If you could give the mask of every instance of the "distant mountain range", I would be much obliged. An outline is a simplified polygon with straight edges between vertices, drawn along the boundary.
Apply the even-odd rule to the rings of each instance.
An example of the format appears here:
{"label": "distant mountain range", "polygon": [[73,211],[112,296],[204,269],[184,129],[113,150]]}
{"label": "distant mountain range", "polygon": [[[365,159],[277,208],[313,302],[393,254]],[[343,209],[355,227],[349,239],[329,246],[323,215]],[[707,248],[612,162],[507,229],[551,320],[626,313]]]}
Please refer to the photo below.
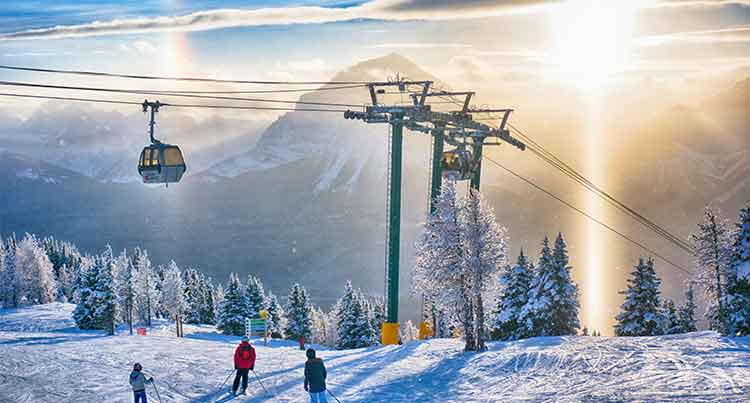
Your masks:
{"label": "distant mountain range", "polygon": [[[260,275],[266,285],[282,296],[294,280],[309,286],[316,301],[323,304],[334,302],[347,278],[374,294],[382,292],[384,271],[384,226],[388,126],[345,120],[342,115],[291,111],[269,124],[213,119],[199,124],[188,117],[164,114],[160,126],[169,141],[182,145],[190,168],[182,183],[165,188],[138,184],[134,161],[146,139],[144,117],[96,112],[89,108],[48,104],[27,120],[2,119],[0,132],[0,234],[31,232],[75,241],[83,250],[100,251],[108,242],[116,249],[145,246],[159,264],[173,258],[182,266],[196,266],[224,281],[229,272]],[[612,193],[650,217],[684,235],[699,221],[703,204],[713,200],[733,215],[750,195],[750,129],[748,125],[748,80],[698,105],[674,107],[659,114],[608,154],[609,169],[626,173],[612,187]],[[522,245],[534,256],[543,234],[563,229],[570,239],[582,239],[581,218],[514,178],[500,177],[486,166],[483,190],[495,206],[499,221],[508,227],[514,254]],[[417,306],[408,298],[414,243],[427,208],[429,137],[411,132],[405,138],[402,298],[407,313],[415,314]],[[331,79],[335,81],[381,80],[397,72],[410,77],[436,79],[405,58],[394,54],[357,64]],[[304,100],[331,102],[367,102],[366,89],[358,88],[341,91],[317,91],[303,96]],[[623,244],[611,248],[613,264],[628,269],[637,250]],[[585,246],[571,242],[573,261],[583,262]],[[565,180],[550,174],[546,178],[567,187]],[[648,234],[629,222],[627,229],[637,229],[648,240]],[[570,157],[566,150],[558,154],[564,159]]]}

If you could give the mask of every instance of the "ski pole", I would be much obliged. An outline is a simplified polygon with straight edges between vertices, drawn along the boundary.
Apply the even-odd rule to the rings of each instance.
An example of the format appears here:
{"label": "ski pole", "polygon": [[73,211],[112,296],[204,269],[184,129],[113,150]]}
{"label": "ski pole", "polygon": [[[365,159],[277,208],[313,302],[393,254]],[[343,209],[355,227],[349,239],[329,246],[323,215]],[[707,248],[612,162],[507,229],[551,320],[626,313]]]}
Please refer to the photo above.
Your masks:
{"label": "ski pole", "polygon": [[231,370],[228,375],[224,382],[218,387],[214,393],[218,393],[226,384],[230,378],[233,373],[235,373],[235,370]]}
{"label": "ski pole", "polygon": [[253,369],[252,371],[255,377],[264,390],[267,395],[271,395],[270,394],[260,379],[257,374]]}
{"label": "ski pole", "polygon": [[156,393],[157,397],[159,401],[159,403],[162,403],[162,400],[159,394],[158,389],[155,382],[152,376],[152,384]]}
{"label": "ski pole", "polygon": [[330,390],[326,389],[331,396],[339,403],[341,403],[341,402]]}

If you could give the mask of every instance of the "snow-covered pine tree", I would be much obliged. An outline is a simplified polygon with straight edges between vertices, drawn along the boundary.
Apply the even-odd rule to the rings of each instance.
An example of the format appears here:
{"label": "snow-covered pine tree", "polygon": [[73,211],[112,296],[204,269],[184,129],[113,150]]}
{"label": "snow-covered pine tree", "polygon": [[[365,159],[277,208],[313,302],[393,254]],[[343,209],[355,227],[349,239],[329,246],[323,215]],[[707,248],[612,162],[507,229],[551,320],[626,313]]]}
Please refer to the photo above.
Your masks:
{"label": "snow-covered pine tree", "polygon": [[666,298],[661,309],[661,334],[676,334],[680,333],[680,326],[679,319],[676,307],[674,301]]}
{"label": "snow-covered pine tree", "polygon": [[698,231],[690,236],[698,271],[697,278],[701,285],[708,300],[708,305],[706,313],[710,329],[726,334],[727,330],[728,313],[726,308],[727,268],[729,261],[729,243],[730,233],[727,220],[721,217],[721,210],[708,204],[704,211],[702,223],[698,224]]}
{"label": "snow-covered pine tree", "polygon": [[491,319],[492,338],[503,340],[512,340],[528,336],[525,325],[526,319],[521,316],[524,307],[528,301],[529,291],[534,278],[528,259],[521,250],[515,265],[506,267],[500,277],[499,282],[502,291],[497,298]]}
{"label": "snow-covered pine tree", "polygon": [[564,239],[560,232],[555,241],[554,252],[550,251],[548,238],[545,237],[535,277],[530,289],[529,301],[522,311],[522,316],[531,315],[526,324],[532,323],[531,332],[534,336],[550,336],[573,335],[578,334],[580,324],[578,316],[579,306],[579,297],[578,288],[572,279],[570,272],[569,260]]}
{"label": "snow-covered pine tree", "polygon": [[485,350],[485,327],[484,296],[495,283],[496,276],[507,260],[507,240],[506,229],[497,223],[493,209],[478,190],[471,189],[462,201],[459,210],[461,214],[460,223],[462,227],[462,261],[469,279],[470,294],[473,299],[474,311],[474,333],[476,350]]}
{"label": "snow-covered pine tree", "polygon": [[306,289],[297,283],[292,286],[288,296],[287,303],[284,309],[287,317],[287,325],[284,330],[284,334],[287,339],[298,340],[302,338],[309,339],[312,335],[312,307],[309,301]]}
{"label": "snow-covered pine tree", "polygon": [[369,304],[370,308],[370,321],[372,326],[376,333],[376,340],[381,340],[382,326],[386,318],[385,315],[385,305],[383,297],[373,297]]}
{"label": "snow-covered pine tree", "polygon": [[140,320],[144,321],[147,326],[151,326],[153,317],[155,318],[159,308],[160,293],[158,287],[159,279],[151,262],[147,251],[136,248],[134,254],[135,281],[137,298],[136,299],[136,308]]}
{"label": "snow-covered pine tree", "polygon": [[679,321],[680,333],[688,333],[697,331],[697,328],[695,316],[696,306],[694,296],[694,282],[689,282],[685,291],[685,303],[680,308],[678,313]]}
{"label": "snow-covered pine tree", "polygon": [[43,304],[54,302],[57,297],[57,285],[54,278],[53,267],[46,253],[35,236],[30,234],[26,234],[22,241],[18,244],[15,253],[16,288],[19,296],[19,302],[26,304]]}
{"label": "snow-covered pine tree", "polygon": [[200,306],[202,302],[202,298],[199,281],[199,275],[196,269],[186,268],[183,273],[184,290],[183,295],[186,306],[184,317],[185,322],[191,324],[200,324]]}
{"label": "snow-covered pine tree", "polygon": [[109,335],[115,335],[117,320],[119,315],[118,310],[116,271],[113,254],[111,247],[108,244],[103,254],[98,257],[97,281],[94,306],[94,315],[96,319],[100,324],[100,328],[104,329]]}
{"label": "snow-covered pine tree", "polygon": [[93,257],[93,264],[87,267],[82,275],[81,283],[78,289],[78,303],[73,313],[73,317],[78,327],[82,329],[101,329],[112,335],[114,334],[118,315],[117,292],[117,287],[113,265],[113,258],[111,249],[108,245],[103,254]]}
{"label": "snow-covered pine tree", "polygon": [[311,343],[323,345],[328,345],[326,344],[327,328],[327,320],[326,313],[319,307],[313,307],[312,312],[312,328]]}
{"label": "snow-covered pine tree", "polygon": [[75,299],[77,303],[76,307],[73,312],[73,318],[78,328],[87,330],[92,329],[97,329],[98,325],[96,321],[94,310],[94,305],[96,302],[96,297],[98,277],[98,265],[94,264],[85,264],[81,266],[81,271],[76,289],[76,294]]}
{"label": "snow-covered pine tree", "polygon": [[284,311],[282,307],[279,303],[276,295],[269,291],[267,300],[268,304],[266,309],[269,316],[268,323],[269,321],[269,333],[272,338],[282,338],[284,329],[286,324],[286,319],[284,315]]}
{"label": "snow-covered pine tree", "polygon": [[201,274],[200,279],[201,288],[203,297],[200,309],[200,323],[207,324],[215,324],[216,322],[215,296],[216,292],[211,278]]}
{"label": "snow-covered pine tree", "polygon": [[628,281],[628,289],[620,293],[625,295],[625,300],[621,306],[621,311],[616,317],[617,323],[614,327],[616,336],[651,336],[660,334],[659,318],[660,298],[660,281],[654,270],[653,261],[650,257],[646,263],[641,257]]}
{"label": "snow-covered pine tree", "polygon": [[131,260],[124,249],[121,254],[114,260],[115,271],[117,274],[117,296],[121,320],[128,324],[129,332],[132,336],[133,332],[134,313],[137,294],[136,292],[135,271]]}
{"label": "snow-covered pine tree", "polygon": [[461,226],[459,220],[460,213],[454,180],[445,180],[441,192],[435,202],[435,211],[427,217],[424,230],[416,245],[416,259],[413,280],[415,291],[422,293],[432,301],[436,301],[438,308],[449,310],[448,314],[455,317],[462,328],[465,339],[465,351],[476,351],[476,343],[474,313],[474,303],[470,291],[470,278],[465,271],[463,259]]}
{"label": "snow-covered pine tree", "polygon": [[225,291],[224,298],[220,305],[218,319],[217,329],[221,331],[223,334],[240,336],[245,334],[245,319],[251,316],[248,310],[248,305],[244,288],[236,273],[230,274],[229,282]]}
{"label": "snow-covered pine tree", "polygon": [[263,284],[259,278],[252,275],[249,275],[246,282],[245,289],[248,306],[248,310],[251,314],[252,318],[259,319],[261,318],[261,311],[266,309],[268,305],[264,292]]}
{"label": "snow-covered pine tree", "polygon": [[181,271],[173,259],[164,270],[164,279],[162,284],[161,305],[168,311],[175,323],[177,337],[183,337],[183,323],[185,312],[187,308],[187,304],[185,298],[185,284],[183,280]]}
{"label": "snow-covered pine tree", "polygon": [[728,274],[728,302],[730,314],[728,316],[728,334],[734,336],[745,336],[750,335],[750,204],[741,210],[732,243]]}
{"label": "snow-covered pine tree", "polygon": [[346,282],[344,295],[339,300],[337,304],[338,308],[337,317],[337,332],[339,337],[337,345],[337,349],[348,349],[365,347],[370,346],[376,343],[376,334],[371,324],[367,309],[360,292],[354,290],[350,281]]}

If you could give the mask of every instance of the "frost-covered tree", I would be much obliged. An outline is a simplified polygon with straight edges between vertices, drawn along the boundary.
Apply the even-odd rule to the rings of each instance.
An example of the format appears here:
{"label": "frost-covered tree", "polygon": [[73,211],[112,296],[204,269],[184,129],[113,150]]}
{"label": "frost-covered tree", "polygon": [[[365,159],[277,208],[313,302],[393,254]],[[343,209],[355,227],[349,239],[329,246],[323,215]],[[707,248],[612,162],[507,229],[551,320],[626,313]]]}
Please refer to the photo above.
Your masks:
{"label": "frost-covered tree", "polygon": [[268,303],[266,310],[269,316],[268,320],[269,326],[269,332],[272,338],[282,338],[284,329],[286,324],[286,320],[282,306],[279,304],[278,299],[274,294],[269,291],[268,298],[267,297]]}
{"label": "frost-covered tree", "polygon": [[259,278],[249,275],[247,279],[245,287],[246,297],[248,305],[248,309],[252,316],[252,318],[259,319],[261,318],[261,311],[265,310],[268,306],[264,292],[263,284]]}
{"label": "frost-covered tree", "polygon": [[183,296],[185,301],[186,307],[184,317],[185,323],[196,324],[201,323],[200,312],[204,297],[198,271],[191,268],[186,268],[182,276],[184,284]]}
{"label": "frost-covered tree", "polygon": [[415,290],[422,293],[439,307],[450,311],[463,329],[465,340],[465,350],[472,351],[477,349],[476,342],[474,312],[474,299],[472,298],[470,276],[466,273],[463,257],[462,227],[460,221],[459,203],[454,181],[445,180],[441,192],[435,202],[435,211],[427,217],[424,230],[416,245],[416,261],[413,277]]}
{"label": "frost-covered tree", "polygon": [[73,284],[75,275],[74,272],[80,264],[81,255],[76,246],[71,243],[57,240],[53,237],[46,237],[40,242],[53,266],[54,277],[58,285],[58,300],[65,302],[73,300],[73,295],[74,289]]}
{"label": "frost-covered tree", "polygon": [[727,330],[728,313],[726,308],[727,266],[729,262],[729,240],[730,234],[728,222],[722,217],[718,208],[708,205],[704,211],[702,223],[698,224],[698,231],[690,236],[698,271],[697,278],[701,285],[708,300],[706,315],[711,329],[726,334]]}
{"label": "frost-covered tree", "polygon": [[354,290],[350,281],[345,284],[345,293],[339,300],[337,304],[338,309],[337,314],[337,332],[339,337],[338,342],[336,347],[340,349],[348,349],[366,347],[376,344],[376,333],[372,327],[366,305],[360,292]]}
{"label": "frost-covered tree", "polygon": [[215,298],[216,292],[211,278],[201,275],[201,287],[203,296],[202,303],[200,307],[200,323],[207,324],[216,324],[216,307]]}
{"label": "frost-covered tree", "polygon": [[15,268],[16,288],[20,303],[31,304],[43,304],[54,302],[57,297],[57,285],[54,278],[53,267],[46,253],[35,236],[28,234],[18,244],[15,253]]}
{"label": "frost-covered tree", "polygon": [[115,259],[113,264],[116,268],[117,278],[117,298],[122,321],[128,324],[129,332],[132,336],[133,332],[134,313],[137,297],[135,275],[135,269],[130,258],[127,255],[125,250]]}
{"label": "frost-covered tree", "polygon": [[372,326],[376,333],[376,340],[381,340],[382,334],[382,326],[386,319],[385,312],[385,306],[384,299],[380,297],[376,297],[369,301],[370,323],[371,321]]}
{"label": "frost-covered tree", "polygon": [[493,339],[510,340],[531,336],[527,333],[526,318],[522,316],[523,310],[528,301],[529,292],[534,276],[528,259],[521,250],[515,265],[506,267],[499,279],[501,291],[495,303],[490,322]]}
{"label": "frost-covered tree", "polygon": [[217,329],[223,333],[229,335],[241,335],[245,334],[245,319],[251,317],[251,313],[248,310],[248,305],[244,287],[236,274],[232,273],[230,276],[229,282],[225,291],[224,298],[220,305],[218,319]]}
{"label": "frost-covered tree", "polygon": [[628,281],[628,289],[620,293],[626,296],[619,313],[616,317],[615,334],[619,336],[651,336],[660,334],[659,318],[660,298],[660,281],[654,270],[653,261],[650,257],[646,263],[641,257]]}
{"label": "frost-covered tree", "polygon": [[292,286],[288,296],[287,303],[284,309],[287,317],[287,325],[284,330],[284,334],[287,339],[299,340],[302,339],[310,339],[312,335],[312,307],[309,300],[306,289],[297,283]]}
{"label": "frost-covered tree", "polygon": [[728,274],[728,286],[727,290],[729,310],[728,321],[728,334],[735,336],[745,336],[750,335],[750,204],[740,211],[739,219],[732,242]]}
{"label": "frost-covered tree", "polygon": [[213,307],[215,314],[216,321],[218,321],[218,315],[220,307],[224,300],[225,296],[224,288],[222,284],[218,283],[214,289],[213,296]]}
{"label": "frost-covered tree", "polygon": [[[579,308],[579,295],[578,288],[571,276],[566,244],[560,232],[555,241],[554,251],[550,251],[548,237],[544,239],[535,277],[531,285],[528,301],[521,315],[528,316],[527,323],[527,331],[536,336],[550,336],[573,335],[578,334],[580,324],[578,316]],[[532,324],[529,330],[528,324]]]}
{"label": "frost-covered tree", "polygon": [[681,332],[680,324],[677,309],[675,304],[673,300],[669,299],[665,299],[662,306],[661,311],[661,325],[661,334],[677,334]]}
{"label": "frost-covered tree", "polygon": [[135,281],[137,298],[136,299],[136,305],[138,314],[140,320],[144,321],[147,326],[151,326],[153,317],[155,318],[159,309],[160,292],[157,286],[160,281],[155,269],[152,265],[147,251],[136,248],[134,254]]}
{"label": "frost-covered tree", "polygon": [[685,291],[685,302],[680,308],[678,313],[679,321],[680,333],[688,333],[697,331],[697,328],[695,316],[696,306],[694,296],[694,283],[690,281]]}
{"label": "frost-covered tree", "polygon": [[185,284],[183,280],[181,271],[173,259],[164,270],[164,278],[162,286],[161,301],[162,306],[168,311],[175,323],[177,337],[184,337],[183,326],[184,315],[187,308],[187,304],[185,298]]}
{"label": "frost-covered tree", "polygon": [[0,240],[0,248],[2,248],[2,258],[0,261],[0,305],[6,307],[14,307],[18,306],[19,299],[18,295],[15,265],[15,257],[16,245],[15,240],[12,238],[5,241]]}
{"label": "frost-covered tree", "polygon": [[401,330],[400,333],[401,342],[404,344],[415,341],[419,340],[419,332],[417,328],[411,320],[407,320]]}
{"label": "frost-covered tree", "polygon": [[462,230],[462,261],[464,269],[468,276],[470,294],[473,300],[475,345],[477,350],[485,350],[485,329],[484,294],[489,291],[494,282],[497,275],[507,260],[507,248],[506,229],[496,222],[494,211],[478,190],[470,189],[469,193],[463,200],[460,207]]}

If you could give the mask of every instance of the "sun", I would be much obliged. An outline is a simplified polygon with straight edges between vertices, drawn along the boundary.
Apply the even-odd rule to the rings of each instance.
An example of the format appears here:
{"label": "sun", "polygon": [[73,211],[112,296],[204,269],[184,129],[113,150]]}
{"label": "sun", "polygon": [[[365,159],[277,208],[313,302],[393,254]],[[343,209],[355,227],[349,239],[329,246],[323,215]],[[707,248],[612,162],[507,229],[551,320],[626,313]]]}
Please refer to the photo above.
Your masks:
{"label": "sun", "polygon": [[587,89],[597,88],[607,83],[618,73],[626,69],[631,61],[631,56],[636,14],[643,1],[635,0],[627,1],[571,0],[557,7],[550,15],[551,34],[553,38],[548,60],[561,79],[577,87]]}

